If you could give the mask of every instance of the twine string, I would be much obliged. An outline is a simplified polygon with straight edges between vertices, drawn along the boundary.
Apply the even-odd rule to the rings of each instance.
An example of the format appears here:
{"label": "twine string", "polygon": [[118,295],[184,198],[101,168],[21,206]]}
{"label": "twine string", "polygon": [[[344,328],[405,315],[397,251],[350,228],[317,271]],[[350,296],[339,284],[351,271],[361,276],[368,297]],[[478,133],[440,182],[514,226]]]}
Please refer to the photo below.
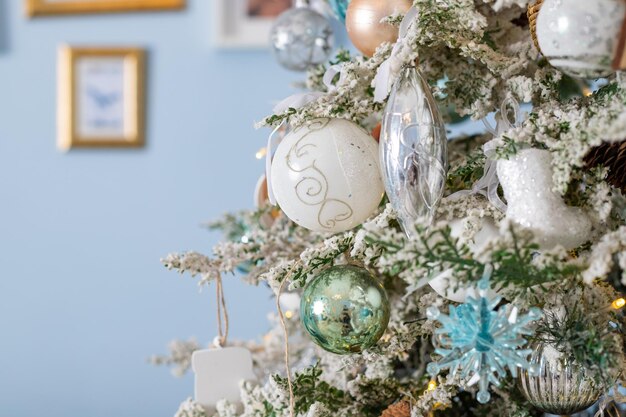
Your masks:
{"label": "twine string", "polygon": [[216,289],[217,309],[218,343],[220,347],[224,347],[227,343],[229,328],[229,320],[225,300],[223,288],[222,278],[219,272],[216,279]]}
{"label": "twine string", "polygon": [[282,329],[283,330],[284,340],[285,357],[284,357],[287,379],[289,391],[289,405],[290,417],[295,417],[295,403],[293,387],[291,376],[290,360],[289,345],[288,332],[284,316],[280,302],[280,298],[282,294],[285,284],[289,280],[285,277],[281,283],[278,292],[276,299],[276,304]]}

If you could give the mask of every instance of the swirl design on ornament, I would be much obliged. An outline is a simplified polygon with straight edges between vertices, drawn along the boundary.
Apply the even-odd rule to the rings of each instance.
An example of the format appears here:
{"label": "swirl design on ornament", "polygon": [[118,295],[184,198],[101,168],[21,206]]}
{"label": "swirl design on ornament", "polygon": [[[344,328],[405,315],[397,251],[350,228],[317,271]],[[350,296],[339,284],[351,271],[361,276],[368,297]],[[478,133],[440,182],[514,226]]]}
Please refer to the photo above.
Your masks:
{"label": "swirl design on ornament", "polygon": [[330,230],[339,222],[348,220],[352,217],[354,212],[351,206],[343,200],[328,197],[329,184],[327,176],[315,165],[319,156],[314,153],[318,146],[312,141],[306,141],[307,137],[312,133],[327,127],[331,119],[316,119],[305,126],[301,126],[292,131],[295,133],[305,127],[309,130],[291,147],[286,157],[286,165],[292,171],[303,175],[294,188],[299,201],[306,205],[313,206],[318,206],[317,222],[322,227]]}

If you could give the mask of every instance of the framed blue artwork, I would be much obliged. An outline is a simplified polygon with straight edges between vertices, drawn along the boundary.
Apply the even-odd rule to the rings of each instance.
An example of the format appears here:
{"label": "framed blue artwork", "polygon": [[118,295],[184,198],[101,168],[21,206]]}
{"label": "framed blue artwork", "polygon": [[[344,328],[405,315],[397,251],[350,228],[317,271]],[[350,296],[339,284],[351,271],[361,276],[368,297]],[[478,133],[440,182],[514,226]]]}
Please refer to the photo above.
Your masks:
{"label": "framed blue artwork", "polygon": [[76,147],[138,147],[143,145],[145,140],[144,127],[144,74],[145,51],[139,48],[76,48],[68,46],[62,46],[59,51],[58,130],[58,144],[61,149],[68,149]]}

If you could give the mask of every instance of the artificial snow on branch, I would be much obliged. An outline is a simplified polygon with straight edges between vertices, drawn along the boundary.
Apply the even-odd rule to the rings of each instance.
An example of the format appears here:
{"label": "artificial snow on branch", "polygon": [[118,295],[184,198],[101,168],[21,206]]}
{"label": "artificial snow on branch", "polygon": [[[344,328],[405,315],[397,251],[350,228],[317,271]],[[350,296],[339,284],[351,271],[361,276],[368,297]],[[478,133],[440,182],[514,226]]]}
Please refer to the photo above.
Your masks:
{"label": "artificial snow on branch", "polygon": [[[340,51],[328,64],[312,68],[303,84],[313,94],[264,118],[260,126],[288,126],[293,129],[322,117],[352,120],[369,131],[382,120],[386,103],[375,98],[377,74],[386,70],[390,88],[407,66],[418,65],[448,123],[460,115],[480,120],[499,110],[500,128],[469,136],[459,136],[448,142],[446,189],[430,223],[418,219],[410,239],[385,198],[371,218],[353,229],[338,234],[318,233],[300,226],[275,207],[229,214],[209,226],[225,236],[209,255],[190,252],[169,255],[161,261],[169,269],[200,277],[199,285],[208,285],[223,274],[233,274],[254,285],[267,284],[272,294],[298,300],[303,289],[324,272],[339,265],[357,265],[379,279],[391,306],[388,328],[376,344],[357,354],[335,355],[314,344],[301,323],[299,300],[269,316],[270,328],[260,341],[233,341],[231,345],[247,347],[252,354],[258,381],[244,381],[241,386],[241,404],[217,403],[215,417],[290,417],[290,385],[293,392],[296,416],[312,417],[387,416],[410,409],[410,416],[540,416],[517,387],[518,380],[499,371],[500,381],[488,390],[493,399],[484,405],[475,401],[476,387],[444,365],[440,376],[430,378],[426,366],[438,358],[436,351],[454,359],[456,352],[442,352],[442,324],[428,318],[427,311],[459,311],[458,316],[470,318],[501,307],[511,312],[510,321],[515,323],[517,311],[543,310],[543,317],[523,330],[532,347],[545,346],[565,363],[579,363],[597,386],[594,392],[607,392],[624,381],[625,358],[622,309],[626,303],[626,197],[606,179],[615,180],[626,168],[610,152],[626,140],[626,87],[620,74],[594,83],[579,81],[550,66],[533,44],[526,15],[527,0],[415,0],[407,18],[395,13],[382,21],[401,28],[397,44],[382,43],[371,58]],[[418,192],[434,188],[420,182],[431,162],[420,146],[431,137],[416,129],[419,141],[396,143],[422,155],[401,166],[403,185]],[[193,341],[172,343],[170,356],[153,357],[153,363],[172,365],[176,374],[188,369],[191,352],[200,347]],[[480,277],[492,267],[489,291],[500,295],[506,305],[491,310],[466,300],[478,290]],[[354,321],[368,319],[374,308],[352,309],[347,305],[335,315],[336,333],[348,335],[356,328]],[[491,321],[481,316],[482,329],[472,328],[480,348],[495,352],[487,327]],[[501,103],[517,100],[527,113],[517,124],[502,122],[510,113]],[[190,399],[182,404],[177,417],[210,417]],[[571,225],[564,224],[564,213],[574,213],[585,225],[574,239]],[[289,363],[295,371],[290,384],[285,371],[284,332],[290,347]],[[516,164],[506,181],[480,181]],[[510,215],[508,208],[522,202],[523,216]],[[369,292],[368,307],[380,302],[378,292]],[[540,155],[542,164],[525,164],[531,155]],[[297,154],[308,156],[316,144],[312,143]],[[324,317],[324,303],[317,304],[316,317]],[[491,384],[477,371],[483,389]],[[503,367],[504,359],[494,359],[495,366]],[[355,290],[354,297],[367,297]]]}

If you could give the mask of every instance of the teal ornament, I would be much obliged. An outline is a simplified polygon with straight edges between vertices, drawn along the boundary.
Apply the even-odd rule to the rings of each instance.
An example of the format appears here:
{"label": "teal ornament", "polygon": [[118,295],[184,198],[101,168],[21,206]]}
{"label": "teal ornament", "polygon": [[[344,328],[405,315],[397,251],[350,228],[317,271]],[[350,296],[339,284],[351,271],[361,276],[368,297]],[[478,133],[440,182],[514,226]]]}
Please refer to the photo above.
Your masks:
{"label": "teal ornament", "polygon": [[[250,243],[250,238],[248,235],[250,228],[245,222],[241,221],[237,221],[231,224],[226,228],[224,228],[224,232],[225,236],[229,241],[239,243],[243,243],[245,244]],[[255,266],[255,262],[251,261],[244,261],[236,266],[236,270],[245,275],[249,273]]]}
{"label": "teal ornament", "polygon": [[250,273],[255,266],[255,263],[251,261],[244,261],[236,266],[236,270],[242,274],[246,275]]}
{"label": "teal ornament", "polygon": [[328,4],[329,4],[336,18],[340,21],[345,23],[346,14],[347,10],[350,0],[328,0]]}
{"label": "teal ornament", "polygon": [[390,315],[390,304],[384,288],[373,275],[363,268],[350,265],[333,266],[324,271],[307,284],[302,295],[300,308],[302,323],[317,345],[328,351],[339,354],[358,353],[376,344],[387,328]]}
{"label": "teal ornament", "polygon": [[[249,234],[251,229],[249,224],[242,220],[236,220],[221,227],[226,238],[230,242],[246,244],[253,243]],[[249,274],[255,266],[257,266],[257,262],[251,260],[247,260],[237,265],[235,270],[244,275]],[[211,229],[216,229],[219,227],[216,226]]]}
{"label": "teal ornament", "polygon": [[507,367],[513,378],[518,376],[518,369],[535,372],[528,359],[533,350],[521,348],[527,343],[523,336],[534,334],[529,324],[543,316],[539,308],[531,308],[527,314],[519,314],[517,307],[506,306],[496,309],[502,299],[501,297],[489,298],[485,296],[488,285],[486,280],[490,274],[490,270],[479,284],[480,294],[476,299],[468,295],[466,303],[456,306],[450,306],[449,315],[441,313],[434,305],[427,310],[427,315],[430,320],[438,321],[442,326],[435,331],[436,353],[442,357],[438,361],[428,364],[427,371],[434,376],[447,369],[453,377],[459,374],[468,387],[478,383],[479,388],[476,399],[481,403],[487,403],[491,397],[489,390],[490,383],[499,387],[501,380],[505,378]]}

